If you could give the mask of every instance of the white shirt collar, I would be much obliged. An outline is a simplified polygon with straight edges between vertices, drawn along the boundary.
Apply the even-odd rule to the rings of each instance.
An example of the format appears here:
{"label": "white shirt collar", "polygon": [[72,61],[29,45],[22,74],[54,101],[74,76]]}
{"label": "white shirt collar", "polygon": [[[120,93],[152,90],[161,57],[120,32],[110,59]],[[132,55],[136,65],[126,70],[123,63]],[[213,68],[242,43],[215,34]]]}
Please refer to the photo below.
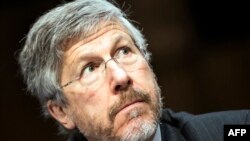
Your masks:
{"label": "white shirt collar", "polygon": [[159,123],[157,126],[157,129],[154,137],[152,141],[161,141],[161,133]]}

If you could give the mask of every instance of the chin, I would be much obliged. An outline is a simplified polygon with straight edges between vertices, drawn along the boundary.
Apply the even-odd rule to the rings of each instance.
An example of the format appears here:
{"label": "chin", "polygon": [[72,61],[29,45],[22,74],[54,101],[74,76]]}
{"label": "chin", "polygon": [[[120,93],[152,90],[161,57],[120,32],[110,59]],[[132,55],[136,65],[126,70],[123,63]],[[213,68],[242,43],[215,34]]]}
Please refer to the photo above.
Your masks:
{"label": "chin", "polygon": [[134,120],[134,121],[129,124],[131,126],[129,126],[125,129],[121,138],[122,141],[143,141],[147,140],[152,137],[156,130],[157,124],[151,121],[144,120],[139,118],[135,119]]}
{"label": "chin", "polygon": [[129,112],[127,116],[128,120],[126,124],[124,126],[126,127],[123,127],[119,137],[121,141],[144,141],[148,139],[153,136],[156,130],[157,124],[155,117],[154,118],[153,114],[149,114],[148,112],[144,113],[143,110],[136,108],[134,108]]}

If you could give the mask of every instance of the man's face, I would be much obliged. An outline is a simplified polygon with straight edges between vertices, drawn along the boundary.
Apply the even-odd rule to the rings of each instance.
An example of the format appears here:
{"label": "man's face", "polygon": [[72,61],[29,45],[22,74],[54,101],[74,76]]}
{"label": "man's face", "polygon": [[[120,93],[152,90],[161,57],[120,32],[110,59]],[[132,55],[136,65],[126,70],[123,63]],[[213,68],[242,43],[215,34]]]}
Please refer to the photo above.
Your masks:
{"label": "man's face", "polygon": [[90,140],[121,140],[119,139],[135,140],[141,138],[145,140],[149,138],[154,134],[158,121],[161,105],[159,90],[154,74],[149,66],[148,62],[144,58],[125,29],[117,24],[107,24],[101,28],[98,32],[82,40],[72,44],[65,52],[61,80],[61,84],[63,85],[76,78],[77,80],[63,88],[64,94],[68,101],[68,106],[64,108],[65,112],[75,126]]}

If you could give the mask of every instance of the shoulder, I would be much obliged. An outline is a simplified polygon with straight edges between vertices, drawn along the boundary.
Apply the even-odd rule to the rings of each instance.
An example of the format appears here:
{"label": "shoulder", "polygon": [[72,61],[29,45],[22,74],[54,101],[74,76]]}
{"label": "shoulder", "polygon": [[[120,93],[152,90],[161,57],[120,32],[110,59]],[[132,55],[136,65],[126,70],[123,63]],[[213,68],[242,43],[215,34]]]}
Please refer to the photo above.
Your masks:
{"label": "shoulder", "polygon": [[204,140],[202,141],[211,140],[223,140],[223,133],[224,125],[229,124],[250,124],[250,110],[237,110],[227,111],[215,112],[197,115],[193,115],[189,113],[185,112],[173,112],[172,110],[168,109],[164,109],[162,112],[161,122],[167,126],[170,129],[178,130],[182,136],[186,139],[193,140]]}
{"label": "shoulder", "polygon": [[174,112],[170,109],[163,109],[162,112],[161,120],[165,122],[171,122],[169,123],[175,122],[173,123],[178,122],[179,126],[182,126],[188,122],[204,121],[209,122],[213,122],[213,120],[222,122],[226,124],[250,124],[250,110],[236,110],[224,111],[207,113],[198,115],[194,115],[186,112]]}

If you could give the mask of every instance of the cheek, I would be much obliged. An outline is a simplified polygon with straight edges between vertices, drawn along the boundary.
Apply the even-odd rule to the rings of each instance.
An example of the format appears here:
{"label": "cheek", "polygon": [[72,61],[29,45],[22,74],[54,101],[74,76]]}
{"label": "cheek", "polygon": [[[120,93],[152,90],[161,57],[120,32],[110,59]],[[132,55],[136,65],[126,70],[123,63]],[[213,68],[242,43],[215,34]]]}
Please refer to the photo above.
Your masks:
{"label": "cheek", "polygon": [[70,90],[66,91],[65,91],[67,99],[70,101],[70,104],[83,105],[81,104],[86,105],[93,105],[95,101],[95,104],[96,102],[95,100],[98,98],[98,92],[92,90],[92,88],[86,87],[84,88],[80,85],[75,85],[75,87],[72,87]]}
{"label": "cheek", "polygon": [[153,72],[152,72],[150,67],[149,66],[145,64],[143,68],[144,69],[140,69],[131,73],[131,79],[132,77],[134,84],[135,82],[135,87],[143,88],[145,90],[151,91],[156,88],[154,88],[155,82],[155,76]]}
{"label": "cheek", "polygon": [[144,90],[149,94],[153,101],[157,101],[158,97],[160,94],[159,88],[156,79],[155,75],[149,66],[148,66],[143,69],[138,70],[138,71],[131,74],[131,78],[133,79],[134,88],[136,88]]}
{"label": "cheek", "polygon": [[98,112],[98,109],[100,102],[103,102],[99,99],[98,101],[98,94],[90,89],[87,88],[85,89],[75,86],[77,87],[72,88],[71,90],[66,92],[66,96],[68,100],[69,104],[70,105],[75,108],[78,112],[82,112],[92,114]]}
{"label": "cheek", "polygon": [[74,114],[76,117],[76,124],[80,125],[82,128],[83,129],[87,129],[89,125],[95,121],[95,123],[101,123],[104,125],[108,125],[109,123],[108,116],[107,111],[108,113],[107,106],[107,99],[104,95],[101,90],[97,91],[94,91],[86,90],[85,93],[82,93],[78,91],[78,93],[75,92],[70,98],[70,103],[71,107],[74,107]]}

